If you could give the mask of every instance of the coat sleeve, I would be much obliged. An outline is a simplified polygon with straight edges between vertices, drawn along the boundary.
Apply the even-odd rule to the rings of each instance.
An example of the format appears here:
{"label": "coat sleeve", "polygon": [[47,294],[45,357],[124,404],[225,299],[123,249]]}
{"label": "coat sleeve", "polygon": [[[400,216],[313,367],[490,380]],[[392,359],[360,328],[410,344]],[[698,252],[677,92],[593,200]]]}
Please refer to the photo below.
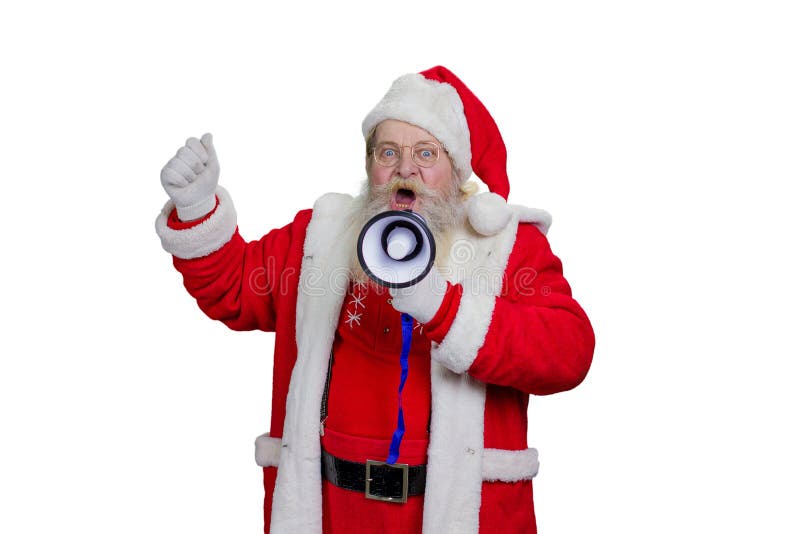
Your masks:
{"label": "coat sleeve", "polygon": [[259,240],[246,242],[238,232],[233,204],[225,191],[221,188],[217,191],[218,205],[212,214],[195,225],[177,222],[171,202],[167,204],[156,222],[156,228],[165,249],[173,255],[173,264],[183,277],[184,285],[205,314],[235,330],[253,330],[274,331],[276,318],[276,301],[287,289],[286,285],[293,277],[288,264],[291,247],[302,246],[302,240],[310,211],[300,212],[292,223],[270,232]]}
{"label": "coat sleeve", "polygon": [[552,252],[546,238],[531,224],[521,224],[505,272],[502,291],[498,297],[475,294],[469,288],[463,288],[457,311],[447,334],[432,352],[432,357],[455,372],[465,372],[486,383],[513,387],[527,393],[543,395],[571,389],[584,379],[591,364],[595,341],[592,327],[585,312],[572,297],[571,289],[563,275],[561,262]]}

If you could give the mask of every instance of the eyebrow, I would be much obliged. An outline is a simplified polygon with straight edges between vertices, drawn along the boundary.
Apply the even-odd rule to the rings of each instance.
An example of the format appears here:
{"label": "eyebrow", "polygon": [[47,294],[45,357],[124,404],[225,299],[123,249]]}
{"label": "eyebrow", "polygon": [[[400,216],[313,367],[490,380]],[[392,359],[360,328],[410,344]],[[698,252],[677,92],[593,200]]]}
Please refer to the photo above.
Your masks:
{"label": "eyebrow", "polygon": [[[389,144],[397,146],[400,146],[400,143],[394,141],[376,140],[375,142],[375,146],[383,144]],[[410,146],[415,146],[419,144],[425,143],[429,143],[438,145],[437,141],[431,140],[420,140]]]}

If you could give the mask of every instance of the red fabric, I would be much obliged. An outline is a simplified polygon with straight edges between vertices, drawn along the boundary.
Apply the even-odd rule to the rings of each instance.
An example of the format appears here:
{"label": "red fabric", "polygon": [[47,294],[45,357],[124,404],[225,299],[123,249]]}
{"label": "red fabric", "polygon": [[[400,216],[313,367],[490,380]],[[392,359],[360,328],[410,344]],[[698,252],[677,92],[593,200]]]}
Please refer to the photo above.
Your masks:
{"label": "red fabric", "polygon": [[[401,314],[392,307],[390,294],[385,288],[371,283],[351,284],[344,300],[335,338],[327,415],[322,440],[323,449],[337,457],[356,462],[371,460],[385,461],[388,455],[392,435],[397,425],[400,358],[402,343]],[[377,532],[404,534],[421,531],[423,504],[423,496],[410,497],[406,504],[388,503],[366,499],[363,493],[342,489],[325,481],[323,488],[323,530],[325,534],[371,534]],[[420,333],[424,326],[415,321],[408,360],[409,370],[403,393],[403,410],[406,429],[400,448],[399,464],[418,465],[427,463],[428,427],[430,408],[430,341]]]}
{"label": "red fabric", "polygon": [[463,291],[463,287],[459,284],[454,285],[448,282],[448,287],[439,309],[432,319],[425,325],[424,335],[430,340],[440,344],[448,332],[457,314],[458,309]]}
{"label": "red fabric", "polygon": [[[329,407],[326,427],[349,435],[381,439],[390,439],[397,425],[400,358],[402,343],[401,314],[391,306],[389,292],[373,283],[350,285],[344,301],[334,344],[334,361],[329,392]],[[424,326],[415,321],[409,355],[409,371],[403,394],[403,406],[406,429],[403,445],[407,439],[423,439],[427,442],[430,407],[430,341],[419,332]],[[388,446],[380,459],[385,460],[388,453]]]}
{"label": "red fabric", "polygon": [[[421,532],[424,506],[424,496],[411,496],[406,504],[388,503],[366,499],[362,493],[339,488],[326,481],[323,485],[323,534],[372,534],[376,532],[390,534],[411,534]],[[484,482],[482,486],[482,503],[480,511],[480,534],[519,534],[536,533],[531,480],[516,483]],[[391,440],[377,440],[347,436],[327,429],[321,441],[323,448],[334,456],[364,463],[369,459],[382,459]],[[427,440],[404,440],[399,462],[411,465],[419,465],[427,462]],[[274,467],[270,473],[265,472],[265,479],[269,477],[274,488]],[[271,513],[271,502],[267,505]]]}
{"label": "red fabric", "polygon": [[484,342],[468,372],[476,378],[488,384],[508,386],[525,393],[543,395],[568,390],[575,387],[585,378],[591,364],[595,340],[591,325],[584,311],[572,297],[570,288],[562,273],[562,262],[553,254],[544,235],[532,225],[522,224],[519,228],[517,239],[509,259],[501,297],[496,298],[492,321]]}
{"label": "red fabric", "polygon": [[[552,253],[546,239],[534,226],[522,224],[519,228],[517,239],[509,259],[503,293],[497,300],[486,340],[468,372],[487,384],[484,439],[485,447],[509,449],[526,449],[528,393],[546,394],[571,388],[581,382],[588,370],[594,343],[591,326],[582,309],[571,297],[571,291],[562,274],[560,261]],[[183,274],[184,284],[206,314],[236,330],[258,329],[276,332],[270,433],[274,438],[282,435],[286,398],[292,369],[297,356],[295,324],[298,286],[306,229],[311,216],[310,209],[299,213],[291,224],[271,232],[259,240],[246,243],[237,232],[221,249],[205,257],[187,260],[173,258],[174,265]],[[529,481],[515,484],[483,483],[480,532],[535,532]],[[265,532],[269,532],[269,525],[275,468],[266,468],[264,472],[265,500]],[[423,412],[426,400],[411,400],[416,394],[406,394],[403,401],[411,412]],[[420,416],[409,417],[409,437],[421,432]],[[357,428],[380,429],[379,435],[392,425],[358,423]],[[354,519],[337,506],[337,510],[328,510],[328,517],[333,519],[341,512],[348,522]],[[337,423],[347,430],[354,430],[348,423]],[[373,342],[376,347],[382,345],[378,334]],[[335,498],[327,503],[348,504]]]}
{"label": "red fabric", "polygon": [[[323,501],[323,534],[373,534],[377,532],[391,534],[407,534],[421,531],[423,506],[423,495],[409,497],[408,502],[403,504],[382,502],[365,498],[363,493],[339,488],[325,480],[322,487]],[[322,447],[332,455],[353,461],[365,462],[369,459],[384,461],[390,444],[391,439],[374,439],[349,436],[327,428],[322,438]],[[398,462],[410,465],[418,465],[427,463],[427,438],[416,440],[404,438]]]}
{"label": "red fabric", "polygon": [[190,221],[183,221],[178,218],[177,211],[174,207],[168,216],[167,223],[168,227],[174,230],[179,230],[188,229],[198,225],[205,221],[213,215],[219,203],[218,197],[216,200],[215,208],[201,218]]}
{"label": "red fabric", "polygon": [[537,534],[537,529],[533,501],[532,482],[529,480],[511,483],[499,482],[483,482],[481,492],[481,507],[479,513],[479,534]]}
{"label": "red fabric", "polygon": [[173,265],[183,275],[185,288],[196,300],[202,311],[211,318],[222,322],[234,330],[259,330],[276,332],[270,433],[274,437],[281,437],[290,378],[297,354],[295,331],[295,312],[305,231],[311,217],[311,209],[298,212],[293,222],[280,229],[273,230],[259,240],[246,243],[237,230],[229,242],[220,249],[204,257],[187,260],[173,257]]}
{"label": "red fabric", "polygon": [[483,104],[459,78],[445,67],[437,66],[420,73],[424,78],[448,84],[454,87],[462,102],[469,131],[472,158],[471,165],[474,172],[488,186],[490,191],[500,195],[507,200],[510,188],[506,167],[507,163],[507,155],[506,148],[498,127],[490,114]]}
{"label": "red fabric", "polygon": [[[326,426],[325,431],[321,438],[322,447],[331,454],[340,458],[356,462],[365,462],[369,460],[383,461],[389,449],[391,439],[377,439],[354,436],[338,432]],[[427,453],[428,441],[427,437],[420,439],[413,439],[405,437],[398,462],[410,465],[420,465],[427,463]]]}
{"label": "red fabric", "polygon": [[323,534],[373,534],[377,533],[394,534],[413,534],[422,532],[423,507],[424,495],[409,497],[406,503],[391,503],[367,499],[362,493],[339,488],[328,482],[323,480],[322,494],[323,502]]}

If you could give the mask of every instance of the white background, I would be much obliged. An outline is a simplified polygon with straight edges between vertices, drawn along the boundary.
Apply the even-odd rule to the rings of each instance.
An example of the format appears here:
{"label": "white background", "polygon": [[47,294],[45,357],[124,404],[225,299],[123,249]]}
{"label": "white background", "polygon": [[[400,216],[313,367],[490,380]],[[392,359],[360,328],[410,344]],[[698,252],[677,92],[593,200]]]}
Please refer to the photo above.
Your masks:
{"label": "white background", "polygon": [[740,532],[797,533],[798,488],[798,314],[796,184],[800,176],[800,20],[796,3],[786,1],[534,2],[525,8],[503,2],[289,3],[135,2],[32,2],[0,9],[0,158],[2,174],[2,360],[0,374],[0,531],[7,533],[259,532],[262,483],[252,457],[252,439],[268,428],[273,336],[261,333],[234,333],[204,317],[186,293],[152,227],[166,197],[157,178],[162,166],[187,137],[213,131],[222,166],[221,182],[235,197],[242,234],[252,239],[285,222],[325,191],[356,192],[364,176],[360,122],[397,76],[443,63],[460,76],[493,113],[508,144],[512,202],[549,209],[555,220],[549,237],[577,297],[592,318],[597,337],[595,362],[587,380],[574,391],[531,401],[530,442],[540,449],[542,467],[534,489],[541,533]]}

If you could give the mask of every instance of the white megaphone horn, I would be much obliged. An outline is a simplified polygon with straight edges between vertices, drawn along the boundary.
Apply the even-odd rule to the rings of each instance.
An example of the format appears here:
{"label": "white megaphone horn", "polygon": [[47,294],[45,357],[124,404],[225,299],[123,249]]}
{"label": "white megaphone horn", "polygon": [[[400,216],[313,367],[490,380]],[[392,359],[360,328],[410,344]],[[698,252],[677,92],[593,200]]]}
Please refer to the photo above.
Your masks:
{"label": "white megaphone horn", "polygon": [[433,266],[436,251],[434,238],[423,217],[409,210],[403,211],[392,210],[381,213],[369,220],[361,230],[357,244],[357,255],[362,268],[369,277],[380,285],[392,288],[403,288],[411,286],[421,281]]}

